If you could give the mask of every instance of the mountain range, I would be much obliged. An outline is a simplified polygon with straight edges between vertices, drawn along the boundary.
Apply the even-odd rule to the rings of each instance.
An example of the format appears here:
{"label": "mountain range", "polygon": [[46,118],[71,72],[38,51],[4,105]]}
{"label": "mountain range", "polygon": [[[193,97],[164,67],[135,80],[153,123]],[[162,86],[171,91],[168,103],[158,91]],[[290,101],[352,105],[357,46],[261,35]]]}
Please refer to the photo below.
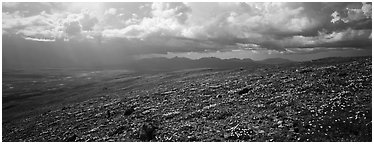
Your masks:
{"label": "mountain range", "polygon": [[178,57],[170,58],[158,57],[156,58],[148,58],[135,61],[125,66],[127,68],[139,71],[169,71],[185,69],[204,68],[224,69],[239,68],[258,66],[262,65],[275,64],[280,64],[291,63],[294,62],[287,59],[275,58],[267,59],[259,61],[255,61],[251,59],[239,59],[235,58],[227,59],[222,59],[213,57],[209,57],[197,59],[193,60],[193,59]]}

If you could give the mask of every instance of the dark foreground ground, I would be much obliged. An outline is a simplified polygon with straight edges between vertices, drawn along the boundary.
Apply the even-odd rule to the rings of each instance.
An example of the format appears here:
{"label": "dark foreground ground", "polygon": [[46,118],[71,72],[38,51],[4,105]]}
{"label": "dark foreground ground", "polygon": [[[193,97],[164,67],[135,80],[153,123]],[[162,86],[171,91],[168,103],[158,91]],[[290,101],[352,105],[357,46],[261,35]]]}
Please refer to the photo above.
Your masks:
{"label": "dark foreground ground", "polygon": [[[245,69],[219,70],[205,69],[155,74],[136,74],[119,71],[88,73],[84,75],[66,73],[46,78],[33,75],[28,75],[22,78],[3,73],[3,106],[2,141],[9,141],[372,141],[372,131],[371,74],[372,68],[371,57],[360,57],[356,58],[330,58],[301,63],[276,66],[269,66],[252,69]],[[32,80],[45,80],[45,82],[38,82],[26,83]]]}

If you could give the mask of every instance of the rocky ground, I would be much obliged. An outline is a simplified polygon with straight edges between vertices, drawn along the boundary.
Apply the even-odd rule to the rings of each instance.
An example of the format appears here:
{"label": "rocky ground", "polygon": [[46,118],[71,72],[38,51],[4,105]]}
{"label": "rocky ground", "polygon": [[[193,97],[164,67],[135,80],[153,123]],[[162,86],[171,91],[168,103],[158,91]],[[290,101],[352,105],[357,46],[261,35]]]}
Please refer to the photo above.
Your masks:
{"label": "rocky ground", "polygon": [[284,65],[263,67],[255,69],[240,69],[220,71],[210,69],[195,71],[183,71],[157,75],[152,78],[143,79],[138,85],[131,87],[121,87],[120,78],[116,85],[115,89],[109,86],[103,89],[103,92],[92,98],[81,102],[65,105],[61,107],[50,107],[48,112],[15,121],[3,122],[2,141],[9,141],[235,141],[361,141],[372,141],[372,115],[371,90],[372,68],[371,57],[360,57],[356,58],[330,58],[307,62]]}

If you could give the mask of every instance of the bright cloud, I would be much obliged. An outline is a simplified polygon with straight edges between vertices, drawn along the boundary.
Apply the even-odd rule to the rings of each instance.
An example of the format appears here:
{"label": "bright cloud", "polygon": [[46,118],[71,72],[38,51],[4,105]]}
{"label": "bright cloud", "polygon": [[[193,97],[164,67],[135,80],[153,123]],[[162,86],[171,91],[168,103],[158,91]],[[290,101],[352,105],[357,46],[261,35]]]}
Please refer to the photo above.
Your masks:
{"label": "bright cloud", "polygon": [[340,16],[339,12],[336,11],[330,16],[335,17],[330,21],[334,23],[338,21],[342,21],[345,23],[351,22],[354,21],[358,21],[366,19],[371,19],[372,14],[371,13],[372,5],[367,3],[363,2],[361,8],[346,8],[345,10],[341,10],[343,11],[341,12],[346,14],[346,17],[340,17],[339,14]]}
{"label": "bright cloud", "polygon": [[157,53],[164,53],[170,51],[203,51],[209,49],[219,50],[234,49],[264,49],[280,51],[286,51],[290,48],[330,47],[339,48],[347,47],[360,48],[371,48],[371,3],[253,3],[246,3],[88,3],[3,3],[3,35],[17,35],[26,40],[45,41],[56,39],[65,39],[77,41],[81,41],[93,39],[102,42],[124,41],[121,45],[128,48],[136,48],[140,45],[146,47],[142,52]]}

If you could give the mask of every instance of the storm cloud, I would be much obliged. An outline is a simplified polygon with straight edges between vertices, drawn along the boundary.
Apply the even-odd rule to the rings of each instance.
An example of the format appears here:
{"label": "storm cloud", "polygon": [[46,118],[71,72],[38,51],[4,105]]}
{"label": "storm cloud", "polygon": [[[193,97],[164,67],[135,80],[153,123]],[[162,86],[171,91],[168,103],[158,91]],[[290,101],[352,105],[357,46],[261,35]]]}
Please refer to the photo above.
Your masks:
{"label": "storm cloud", "polygon": [[[3,39],[3,49],[12,49],[11,45],[14,40],[18,41],[17,47],[27,47],[31,49],[39,47],[57,47],[63,51],[79,51],[83,46],[86,51],[105,51],[117,56],[121,61],[123,57],[129,57],[140,54],[164,54],[170,52],[191,52],[222,51],[244,49],[250,49],[273,50],[281,52],[294,48],[312,48],[321,49],[338,48],[371,49],[372,4],[367,2],[347,3],[254,3],[250,2],[246,3],[195,3],[190,3],[3,3],[2,23],[4,36],[8,39]],[[36,41],[36,44],[28,45],[32,41]],[[92,53],[91,57],[100,57]]]}

